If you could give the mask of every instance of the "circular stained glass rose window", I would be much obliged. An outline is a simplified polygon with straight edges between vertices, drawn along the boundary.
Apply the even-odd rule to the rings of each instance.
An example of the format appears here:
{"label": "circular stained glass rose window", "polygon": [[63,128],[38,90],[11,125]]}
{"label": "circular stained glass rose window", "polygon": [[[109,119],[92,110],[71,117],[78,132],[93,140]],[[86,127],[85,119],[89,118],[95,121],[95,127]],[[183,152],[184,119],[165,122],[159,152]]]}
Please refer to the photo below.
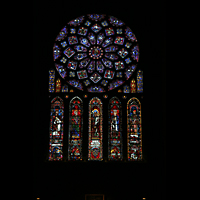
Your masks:
{"label": "circular stained glass rose window", "polygon": [[94,92],[106,92],[114,89],[121,85],[132,76],[137,66],[139,55],[139,48],[137,40],[131,29],[125,25],[125,23],[115,17],[102,14],[88,14],[88,15],[79,17],[71,21],[65,26],[63,27],[57,36],[53,48],[53,57],[55,64],[55,66],[61,77],[66,80],[67,83],[83,91]]}

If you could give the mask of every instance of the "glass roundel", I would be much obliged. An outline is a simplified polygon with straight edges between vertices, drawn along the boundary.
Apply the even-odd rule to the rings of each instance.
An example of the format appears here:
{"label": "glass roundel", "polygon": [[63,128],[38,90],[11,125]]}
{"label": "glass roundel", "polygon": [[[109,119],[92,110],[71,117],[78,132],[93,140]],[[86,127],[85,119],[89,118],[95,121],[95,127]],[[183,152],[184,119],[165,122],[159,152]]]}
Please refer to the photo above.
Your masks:
{"label": "glass roundel", "polygon": [[106,92],[114,89],[121,85],[132,76],[137,66],[139,55],[139,46],[136,37],[130,28],[126,26],[124,22],[112,16],[107,16],[104,14],[88,14],[88,15],[79,17],[67,23],[67,25],[63,27],[57,36],[53,48],[53,57],[55,64],[55,66],[61,77],[66,80],[66,82],[80,90],[91,92]]}

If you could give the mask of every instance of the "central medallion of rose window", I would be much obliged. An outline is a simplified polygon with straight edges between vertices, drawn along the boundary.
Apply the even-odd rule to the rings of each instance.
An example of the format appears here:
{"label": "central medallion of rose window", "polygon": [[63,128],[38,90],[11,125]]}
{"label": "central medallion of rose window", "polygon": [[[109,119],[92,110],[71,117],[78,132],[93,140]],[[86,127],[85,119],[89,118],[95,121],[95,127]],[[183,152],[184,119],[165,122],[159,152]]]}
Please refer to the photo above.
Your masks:
{"label": "central medallion of rose window", "polygon": [[93,47],[89,50],[89,54],[91,58],[96,59],[100,59],[102,57],[103,53],[102,47],[101,49],[99,46],[95,46]]}

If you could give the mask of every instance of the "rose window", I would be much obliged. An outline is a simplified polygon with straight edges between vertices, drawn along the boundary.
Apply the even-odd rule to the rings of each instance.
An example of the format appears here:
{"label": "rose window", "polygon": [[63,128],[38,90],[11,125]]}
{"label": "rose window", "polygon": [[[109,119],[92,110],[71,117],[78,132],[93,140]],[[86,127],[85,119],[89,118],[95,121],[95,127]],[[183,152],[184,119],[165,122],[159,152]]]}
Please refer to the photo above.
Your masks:
{"label": "rose window", "polygon": [[94,92],[105,92],[112,90],[125,83],[132,75],[136,69],[139,57],[139,48],[136,37],[130,28],[126,26],[124,22],[112,16],[108,16],[101,14],[88,14],[88,15],[79,17],[71,21],[64,27],[61,30],[57,36],[53,48],[53,56],[56,68],[62,78],[69,84],[83,91]]}

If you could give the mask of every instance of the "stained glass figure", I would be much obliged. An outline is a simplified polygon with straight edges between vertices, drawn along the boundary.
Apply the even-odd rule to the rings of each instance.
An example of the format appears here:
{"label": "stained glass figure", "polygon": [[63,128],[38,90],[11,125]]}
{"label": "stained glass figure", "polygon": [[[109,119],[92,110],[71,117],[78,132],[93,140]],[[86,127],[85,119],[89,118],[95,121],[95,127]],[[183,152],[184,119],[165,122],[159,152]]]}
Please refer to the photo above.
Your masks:
{"label": "stained glass figure", "polygon": [[61,161],[63,158],[63,129],[64,111],[64,105],[63,100],[59,97],[55,97],[51,102],[51,106],[50,123],[50,128],[49,132],[50,136],[49,149],[49,161]]}
{"label": "stained glass figure", "polygon": [[57,79],[56,82],[56,90],[55,88],[56,91],[54,92],[60,92],[61,90],[61,83],[60,79]]}
{"label": "stained glass figure", "polygon": [[88,149],[88,160],[96,160],[100,161],[103,160],[103,119],[102,107],[102,103],[100,99],[96,97],[95,97],[91,99],[89,103],[89,135],[88,142],[89,140]]}
{"label": "stained glass figure", "polygon": [[119,45],[123,45],[124,41],[124,38],[119,36],[117,36],[114,42],[114,43]]}
{"label": "stained glass figure", "polygon": [[137,91],[138,93],[142,93],[143,91],[143,72],[140,70],[138,70],[137,75]]}
{"label": "stained glass figure", "polygon": [[108,109],[109,118],[108,125],[108,160],[122,160],[123,156],[122,152],[123,148],[122,137],[122,118],[121,107],[121,103],[117,97],[114,97],[110,99]]}
{"label": "stained glass figure", "polygon": [[82,143],[83,125],[83,105],[82,100],[78,97],[77,96],[71,99],[73,100],[70,101],[69,110],[69,135],[68,140],[69,138],[68,147],[68,160],[82,160]]}
{"label": "stained glass figure", "polygon": [[87,33],[88,29],[83,27],[80,27],[78,31],[79,36],[80,35],[84,35],[84,37]]}
{"label": "stained glass figure", "polygon": [[86,70],[80,70],[82,71],[77,71],[77,74],[79,79],[83,79],[87,78],[87,74]]}
{"label": "stained glass figure", "polygon": [[132,93],[136,93],[136,84],[135,79],[132,79],[130,84],[131,92]]}
{"label": "stained glass figure", "polygon": [[91,77],[90,75],[90,79],[95,83],[96,83],[101,80],[101,76],[97,73],[95,72]]}
{"label": "stained glass figure", "polygon": [[49,92],[53,93],[54,91],[55,77],[55,72],[52,68],[52,70],[49,70]]}
{"label": "stained glass figure", "polygon": [[[53,59],[56,67],[59,74],[64,80],[66,82],[73,86],[86,92],[107,92],[114,89],[122,84],[134,74],[134,78],[136,75],[132,67],[133,65],[136,69],[139,58],[139,46],[136,37],[130,28],[125,25],[125,23],[113,16],[108,16],[104,14],[86,14],[88,15],[77,17],[76,19],[72,20],[65,26],[61,29],[56,38],[53,47]],[[109,77],[109,73],[108,68],[112,69],[113,76]]]}
{"label": "stained glass figure", "polygon": [[94,24],[91,28],[95,33],[99,32],[102,28],[99,24]]}
{"label": "stained glass figure", "polygon": [[75,50],[74,52],[69,46],[66,50],[65,48],[64,54],[69,58],[71,57],[75,54]]}
{"label": "stained glass figure", "polygon": [[128,161],[135,161],[142,160],[142,131],[141,112],[141,105],[140,101],[136,98],[134,97],[127,102],[127,145]]}

